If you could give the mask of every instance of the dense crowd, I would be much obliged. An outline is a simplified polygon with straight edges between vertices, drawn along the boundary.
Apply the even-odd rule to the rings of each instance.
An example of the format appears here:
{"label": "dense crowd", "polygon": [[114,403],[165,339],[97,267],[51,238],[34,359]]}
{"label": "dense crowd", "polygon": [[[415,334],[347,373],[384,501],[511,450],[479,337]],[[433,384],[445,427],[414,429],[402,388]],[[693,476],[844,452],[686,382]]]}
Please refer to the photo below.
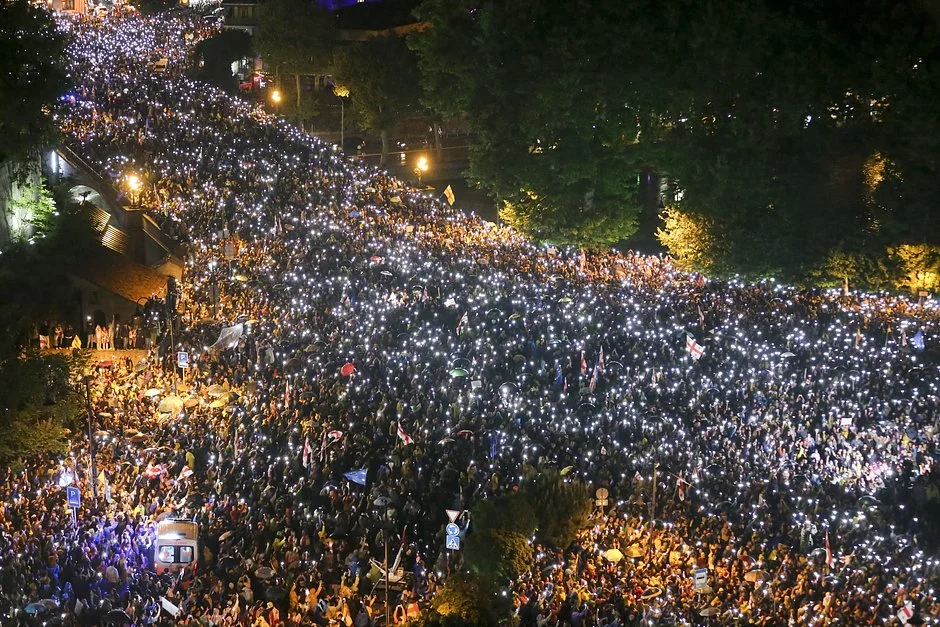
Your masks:
{"label": "dense crowd", "polygon": [[[401,585],[391,592],[389,612],[400,618],[424,609],[459,558],[444,549],[445,509],[468,510],[479,500],[512,488],[528,473],[571,467],[565,476],[608,491],[610,497],[572,547],[538,547],[536,568],[509,584],[520,624],[527,626],[677,624],[849,625],[890,624],[905,607],[931,625],[940,619],[935,535],[938,531],[936,302],[910,303],[905,298],[721,281],[677,271],[666,258],[616,253],[592,254],[537,245],[511,230],[465,215],[339,153],[252,105],[184,77],[192,44],[209,31],[204,22],[182,15],[70,24],[75,91],[65,96],[56,116],[75,149],[121,187],[131,173],[146,182],[139,199],[188,250],[173,347],[156,341],[147,360],[100,367],[91,395],[96,405],[97,499],[88,494],[72,522],[62,487],[87,482],[90,443],[78,436],[69,456],[38,460],[0,476],[0,609],[5,623],[279,625],[384,623],[384,593],[375,588],[387,551]],[[196,573],[155,575],[153,569],[154,520],[170,515],[197,520],[204,546]],[[179,350],[192,356],[184,381],[170,359]],[[169,58],[167,73],[153,74],[145,61],[155,55]],[[693,589],[693,571],[706,568],[707,586]],[[171,618],[160,597],[180,611]]]}

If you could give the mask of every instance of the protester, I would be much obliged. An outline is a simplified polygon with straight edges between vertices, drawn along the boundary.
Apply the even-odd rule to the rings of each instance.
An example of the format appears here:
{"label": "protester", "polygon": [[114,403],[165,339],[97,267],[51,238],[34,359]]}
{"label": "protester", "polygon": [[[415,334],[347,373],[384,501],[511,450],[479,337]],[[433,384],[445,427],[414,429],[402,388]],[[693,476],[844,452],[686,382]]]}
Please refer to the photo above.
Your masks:
{"label": "protester", "polygon": [[[161,598],[179,609],[178,622],[217,625],[364,625],[384,621],[384,591],[373,586],[387,556],[405,591],[390,591],[388,613],[407,617],[424,607],[450,571],[444,544],[445,509],[468,510],[481,499],[514,488],[526,474],[571,466],[568,476],[608,490],[609,498],[573,547],[537,547],[537,565],[510,585],[520,622],[530,625],[638,625],[665,618],[681,624],[730,624],[739,618],[766,625],[888,624],[907,603],[929,624],[938,622],[937,565],[926,546],[936,529],[923,515],[937,504],[938,367],[933,351],[940,307],[896,297],[719,281],[677,271],[667,258],[615,253],[589,254],[537,245],[511,230],[460,213],[232,96],[184,78],[192,44],[210,31],[205,22],[180,14],[68,23],[75,87],[55,114],[73,147],[124,190],[130,173],[146,182],[135,200],[189,251],[174,326],[155,330],[148,359],[98,368],[94,386],[97,500],[87,493],[91,444],[77,431],[70,454],[29,461],[23,470],[0,475],[0,612],[12,625],[57,620],[64,624],[174,624]],[[153,570],[154,522],[166,514],[198,521],[203,545],[195,573],[156,575]],[[83,485],[83,505],[72,523],[62,488]],[[167,73],[153,74],[145,63],[153,53],[169,58]],[[695,569],[707,568],[708,591],[692,589]],[[184,380],[174,360],[180,350],[190,355]]]}

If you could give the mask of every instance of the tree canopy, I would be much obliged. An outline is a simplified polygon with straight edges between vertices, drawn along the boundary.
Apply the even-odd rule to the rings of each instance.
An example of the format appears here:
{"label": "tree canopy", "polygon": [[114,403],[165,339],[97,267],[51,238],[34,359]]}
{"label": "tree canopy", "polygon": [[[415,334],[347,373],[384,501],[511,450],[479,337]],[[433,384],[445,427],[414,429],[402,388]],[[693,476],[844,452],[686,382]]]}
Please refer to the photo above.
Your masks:
{"label": "tree canopy", "polygon": [[251,35],[245,31],[234,29],[224,29],[220,33],[199,42],[195,47],[194,53],[202,62],[197,75],[206,81],[229,91],[234,91],[237,86],[231,68],[232,63],[241,59],[252,57],[254,53]]}
{"label": "tree canopy", "polygon": [[[940,48],[935,19],[924,14],[916,0],[840,0],[822,3],[805,0],[672,0],[665,2],[593,3],[588,11],[582,4],[526,0],[505,2],[425,0],[416,12],[429,26],[411,38],[419,55],[427,103],[443,116],[465,116],[473,131],[470,175],[505,203],[503,215],[510,222],[540,238],[561,242],[605,245],[632,234],[637,228],[636,180],[645,166],[669,181],[671,218],[661,231],[663,243],[687,265],[719,274],[774,275],[793,280],[832,281],[850,265],[858,273],[902,263],[889,259],[901,245],[940,245],[940,213],[931,210],[939,190],[940,112],[932,100],[940,80]],[[683,241],[682,234],[700,232],[700,242]],[[672,227],[694,225],[699,228],[671,233]],[[683,258],[681,252],[695,249],[696,258]]]}
{"label": "tree canopy", "polygon": [[284,107],[300,120],[316,114],[316,101],[310,94],[305,94],[302,88],[303,76],[319,72],[326,73],[330,65],[336,30],[334,19],[330,12],[315,3],[302,0],[269,0],[259,5],[258,29],[254,36],[254,48],[264,59],[266,67],[272,69],[278,77],[292,77],[294,84],[294,98],[289,100],[285,98]]}
{"label": "tree canopy", "polygon": [[54,126],[49,112],[56,101],[66,90],[67,82],[63,65],[65,41],[57,29],[50,13],[26,0],[7,0],[0,3],[0,139],[0,163],[21,160],[30,156],[54,134]]}
{"label": "tree canopy", "polygon": [[335,77],[349,92],[349,97],[358,123],[363,129],[380,133],[382,141],[382,163],[389,151],[388,133],[408,115],[419,109],[419,81],[416,57],[401,38],[393,36],[382,36],[338,47],[334,55],[335,67]]}

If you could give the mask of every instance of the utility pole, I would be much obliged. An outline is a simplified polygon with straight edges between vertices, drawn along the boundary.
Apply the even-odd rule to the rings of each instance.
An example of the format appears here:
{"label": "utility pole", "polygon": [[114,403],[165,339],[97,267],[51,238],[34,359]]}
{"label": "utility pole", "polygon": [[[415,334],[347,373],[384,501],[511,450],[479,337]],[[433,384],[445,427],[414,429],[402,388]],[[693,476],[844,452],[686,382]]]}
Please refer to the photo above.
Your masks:
{"label": "utility pole", "polygon": [[651,551],[653,545],[652,540],[652,536],[654,529],[654,520],[656,509],[657,478],[658,463],[654,463],[653,476],[652,494],[650,514],[650,538],[649,551]]}
{"label": "utility pole", "polygon": [[93,414],[91,402],[90,387],[90,376],[86,375],[84,378],[86,397],[87,423],[89,446],[92,495],[95,501],[97,498],[97,476],[95,459],[96,453],[96,449],[93,432]]}
{"label": "utility pole", "polygon": [[384,540],[384,558],[385,580],[385,625],[387,626],[390,624],[389,619],[389,595],[388,591],[389,585],[389,568],[388,543],[387,534],[386,532]]}

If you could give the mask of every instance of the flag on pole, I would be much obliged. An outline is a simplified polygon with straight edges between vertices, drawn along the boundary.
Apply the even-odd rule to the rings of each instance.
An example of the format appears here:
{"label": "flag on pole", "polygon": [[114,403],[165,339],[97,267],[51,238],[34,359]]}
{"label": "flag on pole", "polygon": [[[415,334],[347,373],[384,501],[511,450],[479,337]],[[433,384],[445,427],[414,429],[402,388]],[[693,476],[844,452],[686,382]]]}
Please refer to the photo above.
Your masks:
{"label": "flag on pole", "polygon": [[400,420],[397,425],[397,436],[403,443],[406,446],[413,444],[413,439],[406,433],[402,427]]}
{"label": "flag on pole", "polygon": [[305,442],[302,455],[302,463],[305,468],[309,468],[310,456],[312,452],[312,448],[309,441],[309,437],[305,437]]}
{"label": "flag on pole", "polygon": [[564,382],[564,377],[562,369],[560,363],[556,360],[555,369],[555,380],[554,382],[556,387],[561,387]]}
{"label": "flag on pole", "polygon": [[443,194],[447,200],[449,205],[453,206],[455,202],[455,195],[450,184],[444,190]]}
{"label": "flag on pole", "polygon": [[833,562],[833,558],[831,549],[830,545],[828,528],[828,526],[826,530],[825,543],[826,563],[827,567],[832,568]]}
{"label": "flag on pole", "polygon": [[603,372],[605,368],[605,363],[603,347],[602,345],[600,348],[597,364],[600,371]]}
{"label": "flag on pole", "polygon": [[359,469],[344,473],[344,477],[351,482],[364,486],[366,485],[367,468],[364,468]]}
{"label": "flag on pole", "polygon": [[466,311],[458,322],[456,329],[456,333],[459,335],[462,329],[468,322],[468,314]]}
{"label": "flag on pole", "polygon": [[582,375],[586,374],[587,372],[587,363],[586,363],[584,351],[582,349],[581,354],[580,363],[580,367]]}
{"label": "flag on pole", "polygon": [[686,348],[693,360],[698,361],[703,355],[705,350],[704,347],[697,343],[693,336],[691,334],[687,334],[686,343]]}
{"label": "flag on pole", "polygon": [[705,320],[704,315],[700,306],[700,305],[697,304],[697,310],[700,322],[700,325],[703,329],[705,325]]}
{"label": "flag on pole", "polygon": [[589,390],[592,394],[594,391],[597,383],[598,375],[598,368],[599,367],[595,366],[591,378],[589,382]]}
{"label": "flag on pole", "polygon": [[680,501],[684,502],[686,495],[686,491],[688,483],[683,479],[683,473],[680,472],[678,478],[677,489],[677,493]]}
{"label": "flag on pole", "polygon": [[284,402],[285,408],[289,408],[290,390],[290,380],[288,376],[285,376],[285,381]]}
{"label": "flag on pole", "polygon": [[919,329],[915,335],[911,339],[911,345],[918,350],[921,351],[925,350],[925,346],[924,337],[923,331]]}
{"label": "flag on pole", "polygon": [[906,329],[902,328],[901,335],[901,345],[902,347],[907,345]]}
{"label": "flag on pole", "polygon": [[861,331],[859,327],[855,336],[855,340],[854,345],[856,349],[860,344],[862,339],[862,335]]}

